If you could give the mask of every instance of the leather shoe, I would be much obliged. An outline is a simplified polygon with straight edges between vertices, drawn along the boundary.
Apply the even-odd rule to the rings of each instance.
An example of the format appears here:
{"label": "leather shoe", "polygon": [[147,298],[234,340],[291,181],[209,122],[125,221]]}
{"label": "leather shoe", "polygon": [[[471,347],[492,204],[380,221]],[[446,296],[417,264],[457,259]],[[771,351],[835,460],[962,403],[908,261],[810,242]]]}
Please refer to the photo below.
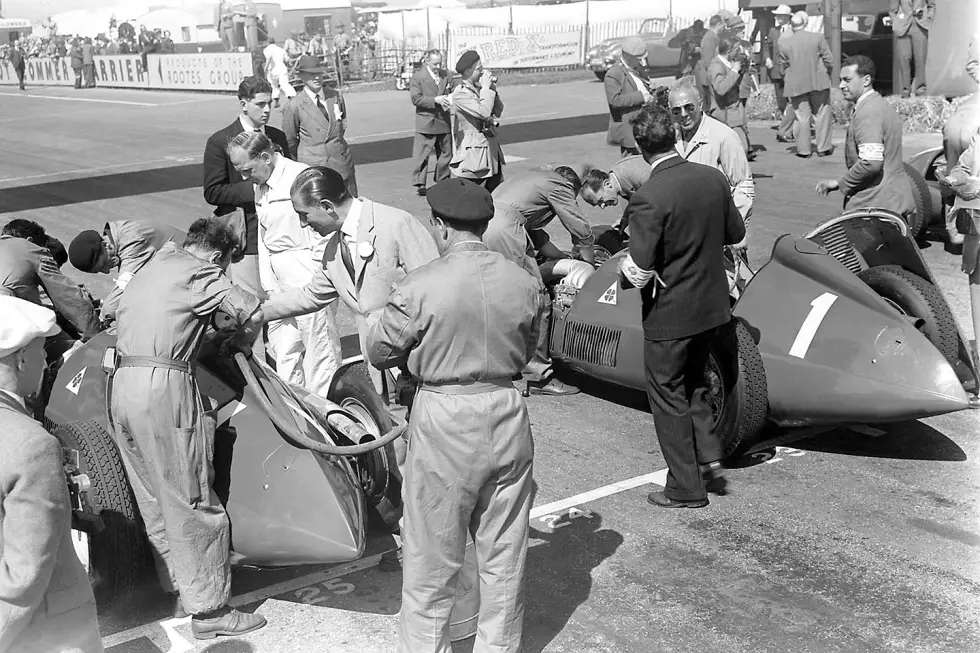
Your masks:
{"label": "leather shoe", "polygon": [[200,640],[213,639],[219,636],[237,636],[257,630],[266,625],[266,619],[258,613],[243,613],[229,606],[225,606],[208,614],[195,615],[192,620],[192,632],[195,638]]}
{"label": "leather shoe", "polygon": [[817,157],[825,157],[833,155],[835,149],[833,146],[832,148],[826,151],[818,151],[817,155],[819,156]]}
{"label": "leather shoe", "polygon": [[427,194],[427,188],[424,186],[417,186],[417,192],[418,196],[426,196]]}
{"label": "leather shoe", "polygon": [[800,158],[807,159],[808,159],[813,155],[809,154],[805,154],[797,153],[796,156]]}
{"label": "leather shoe", "polygon": [[699,508],[706,507],[709,503],[707,498],[701,500],[685,501],[680,501],[671,499],[665,495],[662,491],[648,493],[647,499],[648,503],[661,507],[668,508]]}
{"label": "leather shoe", "polygon": [[581,391],[577,387],[563,382],[555,378],[552,378],[546,382],[538,381],[539,382],[528,381],[528,392],[531,394],[536,394],[554,396],[564,396],[577,394]]}
{"label": "leather shoe", "polygon": [[793,139],[780,135],[777,134],[776,138],[777,142],[784,143],[794,143],[796,139]]}
{"label": "leather shoe", "polygon": [[403,553],[401,548],[394,551],[390,551],[382,555],[379,564],[379,568],[381,571],[390,572],[401,571],[403,568]]}

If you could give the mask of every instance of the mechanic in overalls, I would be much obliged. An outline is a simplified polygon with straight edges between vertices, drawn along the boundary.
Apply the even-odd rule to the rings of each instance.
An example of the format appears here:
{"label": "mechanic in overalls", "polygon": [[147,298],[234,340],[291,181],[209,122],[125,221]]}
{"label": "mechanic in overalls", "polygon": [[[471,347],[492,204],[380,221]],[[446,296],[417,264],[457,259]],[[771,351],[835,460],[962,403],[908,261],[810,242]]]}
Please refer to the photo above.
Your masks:
{"label": "mechanic in overalls", "polygon": [[218,217],[207,217],[191,224],[182,248],[169,241],[128,285],[118,305],[115,371],[111,378],[110,405],[114,433],[145,527],[164,590],[180,591],[174,615],[191,614],[193,635],[199,639],[250,632],[266,624],[262,615],[242,613],[227,606],[230,592],[230,524],[224,508],[212,488],[215,419],[208,399],[200,395],[195,376],[195,363],[202,340],[217,311],[227,314],[236,326],[255,328],[263,321],[258,299],[230,282],[225,272],[240,241]]}
{"label": "mechanic in overalls", "polygon": [[480,577],[480,608],[474,653],[513,653],[520,652],[524,611],[524,577],[531,502],[533,445],[527,408],[511,379],[524,368],[535,346],[542,282],[499,254],[488,250],[481,238],[495,210],[490,193],[470,181],[456,178],[438,182],[426,195],[437,225],[442,257],[410,273],[396,285],[383,308],[369,314],[366,357],[381,369],[403,364],[422,382],[410,420],[404,488],[404,569],[398,652],[403,653],[450,653],[449,618],[454,605],[457,575],[462,567],[467,540],[474,538]]}
{"label": "mechanic in overalls", "polygon": [[108,274],[115,270],[118,274],[112,289],[101,305],[100,318],[106,320],[114,318],[119,300],[123,292],[136,273],[143,268],[162,246],[174,237],[174,229],[143,220],[120,220],[106,223],[101,234],[93,230],[82,231],[71,242],[68,249],[69,260],[76,269],[86,273],[101,273]]}
{"label": "mechanic in overalls", "polygon": [[[553,244],[545,228],[557,216],[572,238],[573,250],[589,265],[595,264],[594,237],[591,227],[576,199],[583,185],[576,172],[566,165],[552,169],[536,168],[506,181],[493,191],[494,215],[482,239],[488,247],[521,266],[540,281],[541,275],[536,259],[536,253],[550,259],[563,259],[567,256]],[[578,393],[579,389],[555,378],[549,350],[549,340],[551,316],[551,302],[547,289],[541,305],[542,321],[537,348],[524,373],[528,381],[528,391],[534,394],[557,395],[569,395]]]}

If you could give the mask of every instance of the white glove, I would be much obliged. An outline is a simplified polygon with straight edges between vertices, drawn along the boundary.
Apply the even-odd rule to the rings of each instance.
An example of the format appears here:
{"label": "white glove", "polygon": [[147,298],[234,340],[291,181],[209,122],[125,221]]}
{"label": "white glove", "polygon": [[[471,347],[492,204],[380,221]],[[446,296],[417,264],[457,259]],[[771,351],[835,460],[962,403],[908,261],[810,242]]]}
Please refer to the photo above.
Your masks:
{"label": "white glove", "polygon": [[577,289],[581,289],[585,284],[588,279],[595,271],[594,267],[586,262],[573,259],[562,259],[556,263],[553,269],[554,274],[564,276],[564,281]]}
{"label": "white glove", "polygon": [[773,68],[774,65],[772,59],[769,57],[767,57],[765,62],[765,66],[768,68]]}

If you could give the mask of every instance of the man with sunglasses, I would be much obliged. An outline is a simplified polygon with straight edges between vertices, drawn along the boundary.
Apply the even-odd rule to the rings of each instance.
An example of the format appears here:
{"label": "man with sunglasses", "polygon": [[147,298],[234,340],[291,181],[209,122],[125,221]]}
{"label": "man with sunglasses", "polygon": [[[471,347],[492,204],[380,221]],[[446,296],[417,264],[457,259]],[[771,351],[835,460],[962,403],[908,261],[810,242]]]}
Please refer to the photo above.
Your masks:
{"label": "man with sunglasses", "polygon": [[[691,85],[680,85],[670,91],[668,104],[675,127],[676,137],[675,150],[686,160],[716,168],[722,172],[728,179],[734,201],[745,224],[749,223],[755,192],[754,181],[746,154],[739,138],[733,129],[720,121],[704,114],[701,93]],[[740,246],[745,244],[744,239]]]}

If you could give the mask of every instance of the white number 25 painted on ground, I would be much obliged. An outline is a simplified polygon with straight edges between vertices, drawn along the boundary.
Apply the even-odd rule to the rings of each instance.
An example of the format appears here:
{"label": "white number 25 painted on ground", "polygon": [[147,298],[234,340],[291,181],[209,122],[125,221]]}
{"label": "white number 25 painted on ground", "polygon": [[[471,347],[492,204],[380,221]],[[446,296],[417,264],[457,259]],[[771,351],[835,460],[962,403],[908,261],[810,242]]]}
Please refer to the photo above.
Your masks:
{"label": "white number 25 painted on ground", "polygon": [[789,351],[789,355],[803,359],[806,354],[818,328],[831,307],[839,296],[825,292],[810,303],[811,309],[803,323]]}

